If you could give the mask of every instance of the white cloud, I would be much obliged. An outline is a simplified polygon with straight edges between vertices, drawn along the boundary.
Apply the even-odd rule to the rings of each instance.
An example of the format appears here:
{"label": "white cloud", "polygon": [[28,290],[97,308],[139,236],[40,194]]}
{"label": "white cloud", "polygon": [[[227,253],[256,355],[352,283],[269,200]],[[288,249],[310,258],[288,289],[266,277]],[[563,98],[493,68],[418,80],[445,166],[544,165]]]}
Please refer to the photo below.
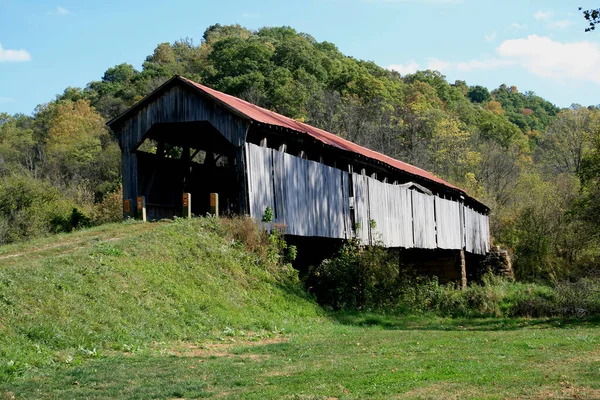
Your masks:
{"label": "white cloud", "polygon": [[403,75],[415,73],[420,67],[418,63],[417,63],[413,60],[409,60],[411,61],[407,64],[393,64],[386,67],[389,70],[393,70],[398,72]]}
{"label": "white cloud", "polygon": [[16,99],[7,97],[0,97],[0,104],[5,103],[12,103],[16,102]]}
{"label": "white cloud", "polygon": [[524,39],[506,40],[496,50],[499,56],[506,60],[510,60],[536,75],[561,81],[572,80],[583,80],[595,82],[600,84],[600,44],[586,41],[578,42],[562,42],[554,41],[548,37],[542,37],[535,35],[531,35]]}
{"label": "white cloud", "polygon": [[494,32],[485,35],[485,40],[489,42],[493,41],[497,38],[497,34],[494,30]]}
{"label": "white cloud", "polygon": [[523,30],[527,28],[527,24],[513,23],[512,24],[508,26],[505,30],[515,32]]}
{"label": "white cloud", "polygon": [[260,18],[260,13],[254,12],[243,12],[242,15],[243,18],[251,19],[256,18]]}
{"label": "white cloud", "polygon": [[552,21],[547,24],[548,28],[556,30],[565,29],[574,24],[571,20],[561,20],[559,21]]}
{"label": "white cloud", "polygon": [[460,62],[456,64],[456,69],[460,71],[467,72],[475,70],[486,70],[495,69],[500,67],[513,65],[514,61],[495,58],[489,58],[482,60],[472,60],[465,62]]}
{"label": "white cloud", "polygon": [[452,68],[452,63],[433,58],[428,59],[428,66],[427,68],[431,70],[436,70],[441,72]]}
{"label": "white cloud", "polygon": [[546,28],[552,30],[558,30],[565,29],[569,27],[573,24],[573,21],[567,19],[559,20],[555,20],[555,11],[538,11],[533,15],[536,20],[546,22]]}
{"label": "white cloud", "polygon": [[[537,76],[559,82],[585,81],[600,84],[600,44],[588,41],[574,42],[563,42],[555,41],[548,37],[543,37],[536,35],[531,35],[525,38],[508,40],[503,42],[497,47],[495,56],[459,62],[450,62],[433,58],[429,60],[428,68],[443,71],[458,71],[467,73],[478,70],[494,70],[505,67],[521,68]],[[391,66],[387,68],[414,72],[420,66],[412,60],[408,65]]]}
{"label": "white cloud", "polygon": [[541,10],[534,13],[534,18],[537,20],[546,21],[552,18],[554,14],[554,12],[552,11],[541,11]]}
{"label": "white cloud", "polygon": [[481,60],[472,60],[461,62],[450,62],[432,58],[429,60],[428,69],[440,71],[447,71],[456,70],[464,72],[469,72],[475,70],[489,70],[504,66],[507,66],[515,64],[514,60],[509,60],[497,58],[489,58]]}
{"label": "white cloud", "polygon": [[31,55],[25,50],[16,50],[4,49],[0,43],[0,62],[23,62],[31,60]]}
{"label": "white cloud", "polygon": [[59,16],[63,16],[74,15],[71,11],[63,7],[59,6],[57,6],[56,10],[48,13],[50,15]]}

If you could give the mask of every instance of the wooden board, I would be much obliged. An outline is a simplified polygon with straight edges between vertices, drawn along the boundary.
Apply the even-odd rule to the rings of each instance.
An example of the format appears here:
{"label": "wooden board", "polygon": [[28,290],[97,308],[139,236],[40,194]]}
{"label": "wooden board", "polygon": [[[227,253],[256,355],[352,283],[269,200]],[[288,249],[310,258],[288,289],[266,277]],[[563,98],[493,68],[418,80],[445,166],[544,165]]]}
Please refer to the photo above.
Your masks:
{"label": "wooden board", "polygon": [[[488,217],[455,201],[445,199],[400,185],[389,184],[353,172],[352,177],[354,213],[355,221],[360,228],[356,230],[356,237],[366,244],[378,244],[388,247],[418,248],[431,249],[438,248],[459,250],[464,247],[470,253],[485,254],[489,249],[489,222]],[[251,215],[260,221],[267,206],[274,210],[274,222],[285,225],[286,234],[305,236],[339,238],[351,238],[349,174],[333,167],[253,144],[246,144]]]}
{"label": "wooden board", "polygon": [[437,229],[437,244],[439,248],[446,249],[462,249],[461,228],[461,222],[460,203],[440,198],[436,195],[435,200],[436,223]]}
{"label": "wooden board", "polygon": [[293,235],[338,238],[350,238],[347,229],[350,220],[349,215],[348,180],[346,172],[318,163],[252,144],[246,144],[248,159],[248,169],[251,216],[260,220],[267,205],[274,210],[274,222],[285,225],[287,233]]}
{"label": "wooden board", "polygon": [[436,238],[435,216],[434,205],[434,196],[418,192],[412,189],[411,194],[412,198],[414,239],[414,246],[418,248],[433,249],[437,247]]}

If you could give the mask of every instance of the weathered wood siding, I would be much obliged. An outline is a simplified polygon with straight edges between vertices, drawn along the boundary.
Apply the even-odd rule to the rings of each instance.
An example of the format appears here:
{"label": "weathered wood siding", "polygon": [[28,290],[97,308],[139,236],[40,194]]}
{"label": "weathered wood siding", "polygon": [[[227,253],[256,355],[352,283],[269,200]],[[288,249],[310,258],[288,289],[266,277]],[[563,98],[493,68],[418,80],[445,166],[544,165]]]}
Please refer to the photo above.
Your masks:
{"label": "weathered wood siding", "polygon": [[250,193],[250,216],[261,220],[267,206],[274,211],[274,223],[286,225],[286,233],[291,235],[325,237],[346,239],[351,237],[349,211],[348,176],[346,172],[319,163],[248,143],[246,147],[248,163],[248,177]]}
{"label": "weathered wood siding", "polygon": [[264,151],[259,150],[247,151],[248,168],[249,168],[248,178],[250,206],[250,215],[261,220],[267,207],[275,211],[275,205],[273,185],[273,178],[271,170],[273,162],[272,150],[268,149]]}
{"label": "weathered wood siding", "polygon": [[356,193],[367,191],[368,195],[360,203],[361,207],[355,208],[357,221],[361,220],[361,228],[366,227],[361,234],[361,240],[367,242],[369,234],[372,243],[380,242],[387,247],[413,247],[412,211],[411,198],[411,192],[405,187],[384,183],[372,178],[356,174],[353,175],[356,202]]}
{"label": "weathered wood siding", "polygon": [[356,237],[364,243],[372,243],[371,238],[371,232],[370,223],[371,219],[370,212],[371,211],[369,199],[369,178],[365,176],[357,174],[352,175],[354,199],[354,208]]}
{"label": "weathered wood siding", "polygon": [[250,211],[252,216],[260,220],[266,208],[271,207],[275,213],[274,223],[286,224],[286,233],[291,235],[342,238],[352,238],[352,231],[349,205],[353,204],[356,237],[364,243],[373,244],[380,243],[388,247],[459,250],[464,247],[470,253],[485,254],[489,249],[489,224],[488,217],[458,202],[410,189],[403,185],[393,185],[359,174],[352,173],[353,199],[349,195],[349,175],[344,171],[267,148],[246,144],[250,198]]}
{"label": "weathered wood siding", "polygon": [[138,167],[136,154],[132,151],[152,126],[157,123],[170,123],[204,121],[208,121],[226,138],[236,147],[243,146],[249,122],[239,117],[213,101],[208,100],[180,86],[173,86],[159,97],[142,108],[125,120],[121,126],[114,127],[122,152],[123,191],[125,199],[135,199],[138,195]]}
{"label": "weathered wood siding", "polygon": [[464,207],[466,240],[466,251],[477,254],[485,254],[490,249],[489,236],[489,218],[468,207]]}
{"label": "weathered wood siding", "polygon": [[461,235],[462,229],[460,203],[435,196],[436,228],[437,226],[437,246],[442,249],[459,249],[463,247],[463,240]]}
{"label": "weathered wood siding", "polygon": [[414,247],[428,249],[433,249],[437,247],[436,238],[436,233],[434,196],[418,192],[413,190],[411,194],[412,198],[413,213]]}

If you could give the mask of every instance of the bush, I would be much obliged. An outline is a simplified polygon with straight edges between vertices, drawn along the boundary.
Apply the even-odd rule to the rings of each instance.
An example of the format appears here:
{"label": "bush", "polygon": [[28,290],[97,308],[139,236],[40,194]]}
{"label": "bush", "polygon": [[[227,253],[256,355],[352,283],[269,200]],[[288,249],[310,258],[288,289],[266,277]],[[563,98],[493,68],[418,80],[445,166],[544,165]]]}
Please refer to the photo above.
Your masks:
{"label": "bush", "polygon": [[557,316],[567,318],[579,318],[600,315],[600,279],[596,278],[583,278],[573,282],[564,281],[556,283],[553,288],[546,288],[546,290],[522,294],[517,298],[514,299],[513,305],[510,311],[511,316],[543,317],[552,316]]}
{"label": "bush", "polygon": [[528,283],[515,282],[490,274],[484,275],[481,282],[472,284],[464,290],[455,284],[440,285],[436,277],[421,277],[410,271],[399,271],[397,259],[386,249],[375,247],[363,247],[356,241],[350,241],[343,246],[336,257],[322,262],[318,267],[311,270],[306,283],[321,305],[337,310],[373,310],[407,314],[433,313],[441,316],[454,317],[554,317],[577,318],[600,315],[600,278],[586,278],[571,282],[559,282],[551,286]]}
{"label": "bush", "polygon": [[306,282],[321,304],[337,310],[342,309],[351,309],[356,310],[388,308],[393,305],[399,290],[399,280],[398,261],[392,253],[381,247],[369,247],[361,246],[359,241],[352,240],[344,244],[335,258],[325,260],[316,268],[311,269]]}
{"label": "bush", "polygon": [[266,224],[259,224],[255,220],[248,216],[235,216],[224,218],[207,218],[206,221],[212,221],[210,227],[220,235],[224,237],[230,242],[232,246],[241,246],[254,256],[254,262],[263,266],[273,275],[279,277],[282,282],[290,282],[290,280],[297,283],[298,277],[297,271],[293,269],[290,263],[296,259],[297,251],[295,246],[289,246],[285,240],[284,233],[286,227],[275,224],[271,224],[270,232],[265,228]]}
{"label": "bush", "polygon": [[101,202],[95,205],[94,210],[94,216],[93,221],[95,225],[114,222],[119,222],[123,220],[123,195],[122,184],[117,189],[111,193],[107,194]]}
{"label": "bush", "polygon": [[91,225],[91,220],[89,214],[85,209],[90,207],[84,207],[69,198],[48,182],[37,179],[26,174],[13,174],[4,177],[0,182],[0,243],[11,243],[26,240],[51,233],[65,232]]}

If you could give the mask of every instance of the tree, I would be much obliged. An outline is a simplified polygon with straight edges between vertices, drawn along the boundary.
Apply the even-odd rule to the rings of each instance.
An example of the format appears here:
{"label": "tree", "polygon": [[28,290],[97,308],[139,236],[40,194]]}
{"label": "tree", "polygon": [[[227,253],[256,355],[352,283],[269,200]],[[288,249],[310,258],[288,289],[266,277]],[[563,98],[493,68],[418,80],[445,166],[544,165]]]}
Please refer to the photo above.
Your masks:
{"label": "tree", "polygon": [[585,32],[587,32],[594,31],[597,24],[600,23],[600,9],[589,9],[585,10],[584,11],[582,7],[579,7],[579,10],[583,12],[583,14],[584,18],[588,21],[589,25],[585,30]]}
{"label": "tree", "polygon": [[581,169],[582,161],[592,148],[593,133],[600,122],[600,111],[595,111],[579,106],[572,106],[572,108],[562,111],[557,116],[541,136],[540,141],[540,158],[551,174],[562,173],[566,173],[579,174]]}
{"label": "tree", "polygon": [[467,94],[468,98],[474,103],[483,103],[489,101],[491,98],[491,96],[488,89],[482,86],[478,85],[474,86],[472,86],[469,90]]}

